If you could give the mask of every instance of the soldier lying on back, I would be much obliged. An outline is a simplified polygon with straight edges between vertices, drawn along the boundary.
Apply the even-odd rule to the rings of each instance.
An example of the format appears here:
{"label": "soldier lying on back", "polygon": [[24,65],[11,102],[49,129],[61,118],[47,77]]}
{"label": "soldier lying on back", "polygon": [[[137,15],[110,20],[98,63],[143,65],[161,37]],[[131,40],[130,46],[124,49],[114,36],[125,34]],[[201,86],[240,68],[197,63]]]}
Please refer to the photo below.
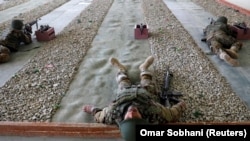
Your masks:
{"label": "soldier lying on back", "polygon": [[[24,34],[23,29],[24,24],[23,24],[22,20],[13,20],[11,24],[12,30],[7,35],[4,40],[0,40],[0,45],[2,45],[1,48],[2,48],[6,47],[9,51],[10,53],[12,52],[16,52],[18,51],[18,47],[23,43],[25,44],[29,44],[33,42],[32,41],[31,34],[29,33]],[[9,56],[5,50],[7,49],[2,49],[0,50],[0,54],[2,54],[2,57],[0,57],[0,62],[2,62],[2,63],[7,61],[10,60],[4,57],[8,57],[9,59]],[[3,50],[5,51],[4,53],[2,52]]]}
{"label": "soldier lying on back", "polygon": [[102,109],[96,107],[92,105],[84,105],[82,110],[94,116],[95,121],[99,123],[110,124],[118,125],[120,129],[123,139],[127,141],[135,141],[135,124],[162,124],[170,122],[175,122],[179,120],[182,114],[185,110],[186,106],[184,102],[180,101],[171,107],[166,107],[160,103],[160,97],[154,84],[153,79],[153,75],[148,69],[155,59],[151,56],[149,56],[144,63],[140,65],[140,85],[131,85],[131,81],[128,77],[126,67],[119,62],[116,58],[111,58],[110,61],[112,65],[118,69],[118,72],[116,76],[116,80],[118,84],[118,90],[116,95],[116,99],[108,106]]}
{"label": "soldier lying on back", "polygon": [[202,39],[201,40],[206,42],[209,47],[213,53],[219,56],[219,58],[223,60],[232,66],[238,66],[239,64],[240,63],[236,60],[238,57],[238,52],[242,47],[242,43],[236,40],[234,33],[230,30],[230,26],[227,23],[227,18],[223,16],[220,16],[217,20],[212,22],[204,29],[204,33],[205,37]]}

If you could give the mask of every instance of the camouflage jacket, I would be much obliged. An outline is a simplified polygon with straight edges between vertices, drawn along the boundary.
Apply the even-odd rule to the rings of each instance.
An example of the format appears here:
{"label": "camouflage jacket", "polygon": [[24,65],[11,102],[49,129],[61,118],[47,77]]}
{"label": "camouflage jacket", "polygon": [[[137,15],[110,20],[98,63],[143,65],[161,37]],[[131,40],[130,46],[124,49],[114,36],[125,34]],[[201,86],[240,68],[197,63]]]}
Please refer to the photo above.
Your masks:
{"label": "camouflage jacket", "polygon": [[174,121],[177,121],[184,110],[181,106],[177,104],[170,108],[168,108],[160,104],[160,100],[158,96],[151,94],[143,88],[137,87],[133,87],[131,88],[125,89],[118,93],[115,101],[107,107],[100,109],[96,108],[93,113],[96,122],[108,124],[117,124],[122,121],[127,108],[129,105],[133,104],[137,105],[137,107],[141,114],[143,119],[144,119],[151,123],[166,123]]}
{"label": "camouflage jacket", "polygon": [[31,36],[25,34],[21,31],[17,30],[13,30],[4,38],[6,39],[2,40],[0,44],[10,49],[11,52],[14,52],[18,50],[19,49],[17,49],[20,44],[23,43],[28,44],[32,42],[31,40]]}
{"label": "camouflage jacket", "polygon": [[232,44],[236,42],[237,41],[232,30],[230,29],[229,25],[219,22],[214,22],[206,26],[206,27],[203,31],[205,38],[205,39],[209,46],[210,44],[210,42],[215,40],[216,41],[223,45],[224,48],[230,48]]}
{"label": "camouflage jacket", "polygon": [[228,25],[221,22],[214,22],[212,23],[207,26],[206,27],[204,30],[204,34],[205,36],[211,33],[212,32],[214,32],[220,30],[224,32],[228,35],[231,35],[232,34],[230,29]]}

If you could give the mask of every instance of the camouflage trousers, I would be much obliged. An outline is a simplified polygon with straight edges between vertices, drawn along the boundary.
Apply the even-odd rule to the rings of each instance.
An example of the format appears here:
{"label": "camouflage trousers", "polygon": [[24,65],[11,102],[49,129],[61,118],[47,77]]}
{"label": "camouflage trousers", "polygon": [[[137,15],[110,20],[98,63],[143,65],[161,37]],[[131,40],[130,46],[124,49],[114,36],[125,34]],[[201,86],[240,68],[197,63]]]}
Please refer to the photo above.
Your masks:
{"label": "camouflage trousers", "polygon": [[222,31],[215,31],[217,32],[210,33],[207,37],[207,43],[213,53],[219,56],[219,58],[223,60],[229,64],[233,66],[238,66],[239,64],[240,63],[236,60],[238,57],[238,52],[241,48],[242,47],[242,43],[237,41],[234,37],[226,35],[227,34]]}
{"label": "camouflage trousers", "polygon": [[4,63],[9,61],[10,59],[10,50],[8,48],[1,45],[0,46],[0,63]]}
{"label": "camouflage trousers", "polygon": [[123,89],[127,89],[133,87],[139,87],[143,88],[149,92],[150,93],[157,96],[158,92],[157,86],[154,80],[153,79],[152,73],[148,71],[146,72],[141,72],[140,77],[140,84],[138,85],[132,85],[132,84],[126,73],[120,72],[119,71],[116,77],[116,78],[118,85],[117,95],[121,95],[123,90]]}
{"label": "camouflage trousers", "polygon": [[[131,82],[126,73],[122,72],[118,72],[116,78],[117,84],[118,82],[118,87],[114,101],[107,107],[103,108],[101,112],[96,112],[94,116],[95,117],[95,121],[102,123],[111,124],[117,123],[118,121],[122,120],[122,114],[126,105],[134,101],[146,102],[150,100],[160,101],[159,98],[159,93],[154,81],[151,73],[149,72],[141,72],[140,76],[141,80],[139,85],[132,85]],[[140,98],[136,96],[141,95]],[[140,101],[140,99],[145,99],[143,100]],[[148,94],[150,98],[147,97]]]}

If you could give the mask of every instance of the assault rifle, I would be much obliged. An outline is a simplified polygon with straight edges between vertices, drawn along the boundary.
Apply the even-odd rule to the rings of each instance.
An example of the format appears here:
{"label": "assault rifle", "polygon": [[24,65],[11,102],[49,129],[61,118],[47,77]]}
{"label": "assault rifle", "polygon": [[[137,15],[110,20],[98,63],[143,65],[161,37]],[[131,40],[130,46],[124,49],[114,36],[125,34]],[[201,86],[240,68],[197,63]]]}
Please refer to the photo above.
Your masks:
{"label": "assault rifle", "polygon": [[36,25],[37,30],[38,28],[38,20],[40,19],[37,19],[35,20],[25,24],[24,26],[24,30],[23,30],[25,34],[28,34],[26,35],[31,34],[34,33],[32,31],[32,27],[35,23]]}
{"label": "assault rifle", "polygon": [[170,91],[170,80],[171,80],[173,76],[172,72],[171,74],[168,68],[166,74],[165,72],[165,77],[162,89],[162,92],[160,96],[161,98],[161,104],[162,104],[167,107],[172,107],[170,106],[174,103],[175,104],[179,102],[180,102],[177,97],[181,96],[183,95],[179,92]]}

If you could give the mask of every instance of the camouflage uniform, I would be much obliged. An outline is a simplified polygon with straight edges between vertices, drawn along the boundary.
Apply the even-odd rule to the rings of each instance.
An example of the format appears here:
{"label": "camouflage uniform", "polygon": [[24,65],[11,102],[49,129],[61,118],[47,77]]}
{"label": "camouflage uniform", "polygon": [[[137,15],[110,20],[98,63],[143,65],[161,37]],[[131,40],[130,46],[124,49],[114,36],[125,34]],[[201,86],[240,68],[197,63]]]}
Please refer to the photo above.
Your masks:
{"label": "camouflage uniform", "polygon": [[17,52],[18,50],[18,45],[19,47],[21,43],[28,44],[30,44],[32,41],[31,34],[25,34],[23,31],[23,24],[21,20],[13,20],[11,24],[12,28],[13,28],[10,33],[8,33],[4,40],[0,40],[0,63],[2,63],[6,62],[10,60],[10,53],[13,52]]}
{"label": "camouflage uniform", "polygon": [[206,41],[212,52],[216,54],[223,60],[232,66],[238,66],[239,64],[240,63],[236,60],[238,57],[238,56],[237,52],[241,49],[242,45],[242,43],[237,41],[237,40],[234,36],[233,32],[230,30],[230,26],[227,23],[227,18],[222,16],[215,21],[209,24],[204,30],[205,39],[204,37],[202,40],[202,41]]}
{"label": "camouflage uniform", "polygon": [[140,76],[141,80],[139,86],[132,85],[125,71],[119,71],[116,77],[116,81],[118,82],[118,89],[117,93],[116,98],[110,105],[102,109],[98,108],[94,108],[92,113],[94,117],[96,122],[100,123],[111,124],[118,124],[122,121],[127,108],[131,105],[136,105],[136,106],[141,114],[143,119],[147,120],[150,123],[166,123],[176,121],[178,120],[185,109],[182,105],[178,104],[175,105],[170,108],[163,106],[160,102],[159,94],[152,80],[152,74],[145,69],[140,68],[141,71]]}
{"label": "camouflage uniform", "polygon": [[13,28],[10,33],[9,32],[7,36],[6,36],[4,40],[0,40],[0,45],[2,45],[8,48],[11,52],[15,52],[18,51],[18,45],[19,47],[21,43],[28,44],[30,44],[32,42],[31,35],[29,34],[24,34],[23,29],[22,31],[23,25],[23,24],[21,20],[13,20],[12,23],[12,28]]}
{"label": "camouflage uniform", "polygon": [[10,59],[10,50],[9,49],[5,47],[0,45],[0,63],[4,63],[9,61]]}

